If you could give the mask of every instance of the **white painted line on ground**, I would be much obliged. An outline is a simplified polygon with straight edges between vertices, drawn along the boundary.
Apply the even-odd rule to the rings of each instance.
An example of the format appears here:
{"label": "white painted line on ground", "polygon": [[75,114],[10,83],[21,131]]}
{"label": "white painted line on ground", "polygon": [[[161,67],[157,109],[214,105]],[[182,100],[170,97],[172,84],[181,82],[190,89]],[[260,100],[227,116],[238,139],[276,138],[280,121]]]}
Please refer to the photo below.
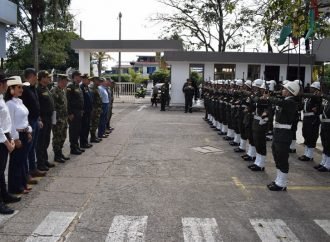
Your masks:
{"label": "white painted line on ground", "polygon": [[145,105],[143,105],[137,110],[138,112],[143,110],[144,109],[148,107]]}
{"label": "white painted line on ground", "polygon": [[143,242],[145,239],[145,233],[147,225],[147,221],[148,217],[146,216],[126,216],[118,215],[120,216],[115,216],[112,223],[107,236],[106,241],[107,242],[118,242],[122,241],[129,242]]}
{"label": "white painted line on ground", "polygon": [[206,147],[202,147],[202,148],[210,151],[211,152],[221,152],[224,150],[219,149],[209,146],[204,146]]}
{"label": "white painted line on ground", "polygon": [[329,236],[330,234],[330,220],[314,220],[314,222],[318,224]]}
{"label": "white painted line on ground", "polygon": [[218,226],[216,220],[213,218],[182,218],[183,231],[184,239],[185,242],[221,242],[222,240]]}
{"label": "white painted line on ground", "polygon": [[293,241],[298,242],[299,241],[295,234],[294,234],[286,224],[285,222],[279,219],[250,219],[250,222],[262,241],[265,242],[270,242],[285,241],[285,242],[289,241]]}
{"label": "white painted line on ground", "polygon": [[50,212],[47,216],[36,229],[27,239],[26,242],[55,242],[59,240],[61,236],[69,226],[77,214],[76,212]]}
{"label": "white painted line on ground", "polygon": [[6,223],[9,219],[16,215],[19,211],[17,209],[13,214],[9,215],[2,215],[1,213],[0,218],[0,226],[1,226]]}
{"label": "white painted line on ground", "polygon": [[210,151],[202,148],[203,147],[195,147],[197,148],[192,148],[193,150],[203,154],[210,153]]}

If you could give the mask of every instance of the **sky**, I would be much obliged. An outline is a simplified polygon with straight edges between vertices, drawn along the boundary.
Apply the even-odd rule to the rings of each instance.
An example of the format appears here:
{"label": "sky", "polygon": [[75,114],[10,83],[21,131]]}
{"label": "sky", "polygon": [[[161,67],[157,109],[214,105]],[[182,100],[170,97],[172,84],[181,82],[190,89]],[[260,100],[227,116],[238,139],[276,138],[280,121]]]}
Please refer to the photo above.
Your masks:
{"label": "sky", "polygon": [[[161,32],[160,30],[162,26],[149,21],[150,17],[158,12],[165,12],[170,10],[166,8],[156,0],[143,0],[139,1],[131,0],[94,0],[90,1],[82,0],[72,0],[71,3],[70,10],[75,16],[76,26],[79,30],[79,22],[82,21],[82,37],[87,40],[114,40],[119,39],[119,23],[118,16],[120,11],[122,14],[122,28],[122,39],[129,40],[141,40],[145,39],[156,40],[160,36]],[[122,53],[122,62],[135,60],[138,54],[146,54],[144,53]],[[118,53],[109,53],[114,59],[118,60]],[[112,66],[115,62],[111,62],[107,64]],[[148,56],[154,53],[147,53]]]}

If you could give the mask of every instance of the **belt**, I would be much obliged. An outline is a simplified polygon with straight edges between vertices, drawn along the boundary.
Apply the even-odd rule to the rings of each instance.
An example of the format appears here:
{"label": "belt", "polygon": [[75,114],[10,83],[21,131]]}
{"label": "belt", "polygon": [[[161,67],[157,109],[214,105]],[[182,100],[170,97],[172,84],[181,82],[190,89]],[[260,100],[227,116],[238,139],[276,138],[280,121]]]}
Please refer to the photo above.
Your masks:
{"label": "belt", "polygon": [[292,125],[286,124],[275,123],[274,126],[274,128],[285,129],[291,130]]}
{"label": "belt", "polygon": [[313,112],[307,112],[303,114],[305,115],[303,116],[312,116],[316,114]]}
{"label": "belt", "polygon": [[263,119],[259,116],[258,115],[254,115],[254,119],[258,120],[262,120]]}
{"label": "belt", "polygon": [[29,130],[28,126],[27,128],[23,129],[16,129],[17,132],[28,132]]}
{"label": "belt", "polygon": [[330,119],[321,119],[321,122],[328,123],[330,123]]}

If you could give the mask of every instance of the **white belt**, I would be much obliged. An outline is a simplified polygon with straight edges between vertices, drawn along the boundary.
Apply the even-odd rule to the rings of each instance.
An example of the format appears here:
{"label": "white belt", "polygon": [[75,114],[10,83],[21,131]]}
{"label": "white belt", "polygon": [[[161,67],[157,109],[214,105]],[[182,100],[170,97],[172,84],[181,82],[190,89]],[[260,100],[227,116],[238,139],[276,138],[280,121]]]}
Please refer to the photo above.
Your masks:
{"label": "white belt", "polygon": [[257,120],[262,120],[262,118],[260,116],[254,115],[254,119]]}
{"label": "white belt", "polygon": [[305,115],[303,116],[312,116],[316,114],[313,112],[307,112],[303,114]]}
{"label": "white belt", "polygon": [[330,123],[330,119],[321,119],[321,122],[328,123]]}
{"label": "white belt", "polygon": [[235,107],[240,107],[240,105],[235,105]]}
{"label": "white belt", "polygon": [[284,129],[288,129],[291,130],[292,125],[285,124],[275,123],[274,126],[274,128]]}
{"label": "white belt", "polygon": [[247,105],[241,105],[241,107],[246,108],[247,108]]}

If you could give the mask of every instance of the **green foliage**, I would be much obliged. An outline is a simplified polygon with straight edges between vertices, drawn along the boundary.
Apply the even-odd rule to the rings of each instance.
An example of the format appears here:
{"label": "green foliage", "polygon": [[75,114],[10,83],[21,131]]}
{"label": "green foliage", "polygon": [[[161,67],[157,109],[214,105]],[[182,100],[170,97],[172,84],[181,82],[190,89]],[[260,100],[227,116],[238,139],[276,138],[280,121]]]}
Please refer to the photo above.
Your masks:
{"label": "green foliage", "polygon": [[[122,74],[121,77],[121,82],[131,82],[131,76],[128,74]],[[110,78],[116,82],[118,82],[118,76],[120,75],[116,74],[110,74],[112,75],[105,74],[107,75],[103,75],[103,77],[108,78]]]}
{"label": "green foliage", "polygon": [[192,73],[191,71],[190,78],[192,81],[193,82],[197,83],[197,85],[200,85],[201,84],[203,80],[202,79],[202,75],[197,72],[193,71]]}
{"label": "green foliage", "polygon": [[145,81],[143,80],[145,80],[140,72],[135,72],[134,69],[130,68],[129,67],[128,73],[129,72],[130,77],[131,75],[131,81],[137,84],[139,84],[143,82]]}
{"label": "green foliage", "polygon": [[[69,67],[76,68],[78,67],[78,56],[71,47],[71,41],[74,40],[79,39],[79,36],[72,32],[68,32],[60,30],[55,31],[51,30],[39,33],[40,45],[39,47],[40,67],[42,69],[48,70],[53,68],[64,71]],[[31,57],[32,45],[23,39],[19,38],[13,33],[10,37],[10,45],[7,52],[8,59],[6,63],[6,68],[15,70],[24,69],[33,66],[33,63]]]}
{"label": "green foliage", "polygon": [[167,70],[160,69],[156,71],[153,74],[149,75],[150,80],[153,80],[154,83],[164,83],[166,79],[169,80],[170,78],[170,72]]}

